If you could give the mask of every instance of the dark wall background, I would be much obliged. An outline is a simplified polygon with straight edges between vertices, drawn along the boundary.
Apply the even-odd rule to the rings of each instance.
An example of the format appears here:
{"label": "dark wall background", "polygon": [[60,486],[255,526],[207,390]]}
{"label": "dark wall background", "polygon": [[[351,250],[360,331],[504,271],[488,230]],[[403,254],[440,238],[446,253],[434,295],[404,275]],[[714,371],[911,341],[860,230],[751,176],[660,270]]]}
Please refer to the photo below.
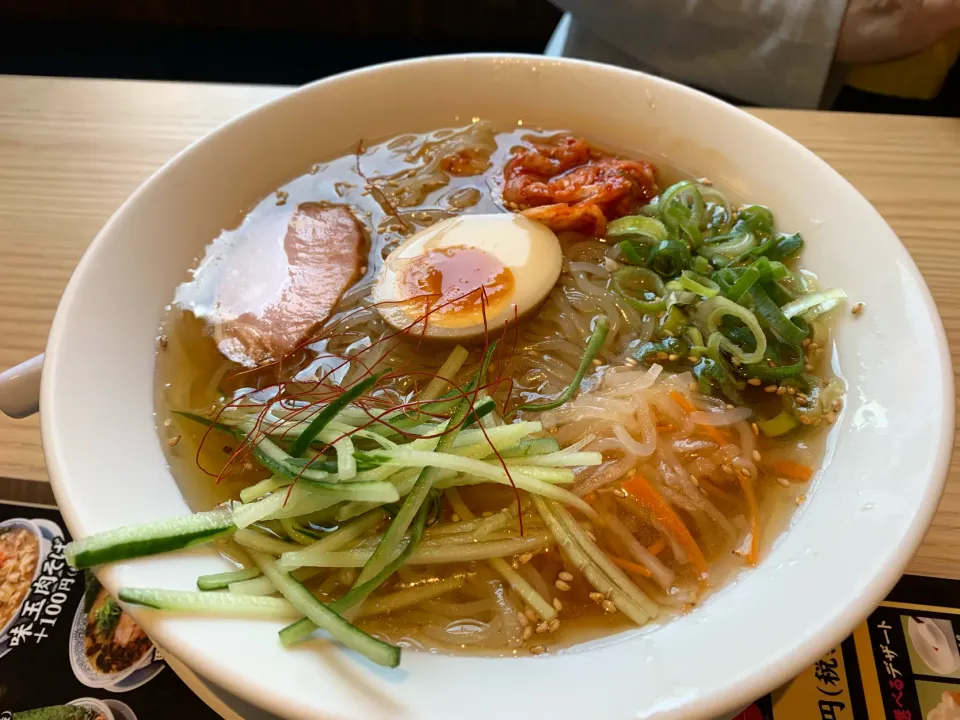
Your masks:
{"label": "dark wall background", "polygon": [[541,52],[561,14],[545,0],[263,0],[0,0],[0,73],[8,73],[260,83],[301,83],[340,71],[383,61],[430,54],[477,51]]}

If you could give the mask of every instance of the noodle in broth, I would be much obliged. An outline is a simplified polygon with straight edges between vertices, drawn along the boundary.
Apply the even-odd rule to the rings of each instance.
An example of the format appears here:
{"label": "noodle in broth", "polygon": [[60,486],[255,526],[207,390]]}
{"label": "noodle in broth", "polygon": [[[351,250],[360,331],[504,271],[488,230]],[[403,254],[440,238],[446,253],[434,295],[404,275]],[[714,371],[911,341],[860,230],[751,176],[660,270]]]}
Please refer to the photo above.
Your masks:
{"label": "noodle in broth", "polygon": [[[368,632],[398,645],[428,650],[536,654],[692,609],[713,589],[758,558],[783,529],[823,457],[826,431],[841,406],[823,350],[830,347],[828,326],[818,319],[805,345],[805,368],[824,376],[825,419],[770,438],[757,427],[758,414],[773,416],[798,391],[780,383],[741,383],[753,400],[740,406],[718,392],[703,393],[692,340],[686,354],[642,351],[657,340],[664,312],[647,313],[610,287],[613,276],[628,263],[612,239],[560,230],[561,276],[537,313],[502,332],[490,373],[476,399],[490,394],[498,409],[480,420],[484,434],[512,422],[542,422],[533,438],[552,438],[564,453],[601,453],[598,465],[532,465],[528,458],[485,455],[490,467],[521,468],[540,482],[565,488],[585,509],[465,474],[443,479],[419,546],[389,579],[346,617]],[[426,349],[416,336],[397,336],[371,304],[370,294],[385,257],[413,232],[453,216],[514,210],[501,198],[505,167],[515,146],[532,147],[557,136],[557,132],[501,131],[479,121],[467,127],[400,136],[320,164],[258,204],[236,229],[225,231],[211,246],[191,281],[182,286],[163,326],[157,376],[160,430],[173,473],[195,511],[244,500],[291,493],[292,481],[271,486],[271,475],[234,434],[204,427],[173,413],[182,409],[213,418],[224,412],[256,422],[303,424],[331,397],[329,387],[352,387],[380,367],[392,373],[368,392],[365,409],[349,406],[336,417],[354,429],[379,413],[417,401],[451,350]],[[215,304],[213,292],[232,257],[258,238],[286,225],[295,207],[305,202],[348,207],[369,233],[369,261],[310,344],[265,367],[244,368],[224,358],[201,315]],[[326,542],[325,564],[293,571],[323,603],[334,603],[351,590],[397,509],[388,503],[349,500],[293,517],[272,517],[254,522],[248,529],[293,551]],[[574,381],[599,316],[607,319],[607,335],[572,400],[546,412],[512,411],[516,404],[552,400]],[[475,346],[440,391],[466,387],[481,365],[483,349]],[[253,566],[249,548],[235,539],[218,541],[223,552],[240,566]],[[358,432],[350,445],[361,457],[356,472],[369,472],[362,459],[381,445]],[[703,185],[711,210],[733,224],[737,211]],[[410,487],[420,471],[408,466],[387,478],[398,487]],[[345,461],[338,449],[325,455],[342,473]]]}

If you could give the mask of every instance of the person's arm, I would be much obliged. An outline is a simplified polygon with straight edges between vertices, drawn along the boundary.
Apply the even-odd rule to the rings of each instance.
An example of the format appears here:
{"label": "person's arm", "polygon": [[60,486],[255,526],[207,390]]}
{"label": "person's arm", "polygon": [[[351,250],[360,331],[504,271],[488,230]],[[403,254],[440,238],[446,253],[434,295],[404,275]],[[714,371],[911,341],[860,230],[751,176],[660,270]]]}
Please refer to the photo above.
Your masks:
{"label": "person's arm", "polygon": [[816,107],[819,103],[832,63],[848,0],[550,0],[574,16],[563,55],[603,59],[591,52],[589,34],[636,60],[636,64],[660,75],[743,101],[769,106]]}

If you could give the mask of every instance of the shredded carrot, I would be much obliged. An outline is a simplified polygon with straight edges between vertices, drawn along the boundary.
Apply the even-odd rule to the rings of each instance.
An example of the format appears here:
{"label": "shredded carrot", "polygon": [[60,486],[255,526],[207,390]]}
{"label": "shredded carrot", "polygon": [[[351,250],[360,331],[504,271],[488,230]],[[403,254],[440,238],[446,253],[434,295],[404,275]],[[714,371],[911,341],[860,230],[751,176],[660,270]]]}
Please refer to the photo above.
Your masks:
{"label": "shredded carrot", "polygon": [[764,464],[764,467],[769,474],[801,482],[806,482],[810,480],[813,474],[813,470],[808,466],[792,461],[775,461]]}
{"label": "shredded carrot", "polygon": [[664,550],[666,546],[666,542],[664,538],[660,536],[654,543],[647,547],[648,552],[655,556]]}
{"label": "shredded carrot", "polygon": [[759,554],[759,544],[760,526],[758,505],[751,478],[748,478],[738,473],[738,477],[742,488],[747,500],[748,507],[750,515],[751,531],[751,540],[750,549],[747,559],[748,565],[755,566],[758,560]]}
{"label": "shredded carrot", "polygon": [[645,577],[652,577],[652,573],[648,568],[633,562],[625,560],[615,556],[609,556],[610,560],[619,567],[631,573]]}
{"label": "shredded carrot", "polygon": [[657,432],[671,432],[677,429],[677,426],[672,424],[658,424],[655,428]]}
{"label": "shredded carrot", "polygon": [[622,484],[622,488],[629,493],[641,504],[647,507],[664,528],[672,534],[677,542],[687,554],[690,560],[702,574],[706,574],[708,570],[707,562],[700,548],[682,520],[670,507],[650,482],[639,473],[634,473],[631,479]]}
{"label": "shredded carrot", "polygon": [[[727,444],[728,439],[724,433],[714,426],[706,425],[702,425],[704,432],[716,443],[721,446]],[[687,413],[693,413],[696,409],[688,399],[683,394],[678,391],[671,391],[668,395]]]}
{"label": "shredded carrot", "polygon": [[732,502],[736,501],[738,498],[730,493],[720,489],[711,482],[705,478],[700,478],[699,483],[702,488],[707,491],[707,493],[725,501]]}

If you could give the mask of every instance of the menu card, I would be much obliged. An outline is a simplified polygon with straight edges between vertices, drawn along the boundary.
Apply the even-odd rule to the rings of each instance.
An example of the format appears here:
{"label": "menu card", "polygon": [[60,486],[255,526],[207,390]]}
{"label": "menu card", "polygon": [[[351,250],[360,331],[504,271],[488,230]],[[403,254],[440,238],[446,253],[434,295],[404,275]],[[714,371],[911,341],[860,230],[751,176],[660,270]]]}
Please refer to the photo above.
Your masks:
{"label": "menu card", "polygon": [[[100,586],[92,574],[71,570],[62,555],[70,539],[61,516],[55,509],[0,503],[0,720],[159,720],[177,716],[201,720],[218,718],[173,672],[153,643]],[[905,575],[882,604],[849,637],[788,684],[754,702],[736,720],[960,720],[960,581]]]}
{"label": "menu card", "polygon": [[907,575],[903,577],[884,602],[846,639],[791,682],[759,700],[738,716],[738,720],[858,720],[862,718],[898,720],[960,720],[960,581]]}
{"label": "menu card", "polygon": [[60,514],[55,509],[0,503],[0,720],[166,720],[175,716],[203,720],[219,718],[167,666],[160,651],[89,573],[73,571],[64,561],[64,548],[70,537]]}

